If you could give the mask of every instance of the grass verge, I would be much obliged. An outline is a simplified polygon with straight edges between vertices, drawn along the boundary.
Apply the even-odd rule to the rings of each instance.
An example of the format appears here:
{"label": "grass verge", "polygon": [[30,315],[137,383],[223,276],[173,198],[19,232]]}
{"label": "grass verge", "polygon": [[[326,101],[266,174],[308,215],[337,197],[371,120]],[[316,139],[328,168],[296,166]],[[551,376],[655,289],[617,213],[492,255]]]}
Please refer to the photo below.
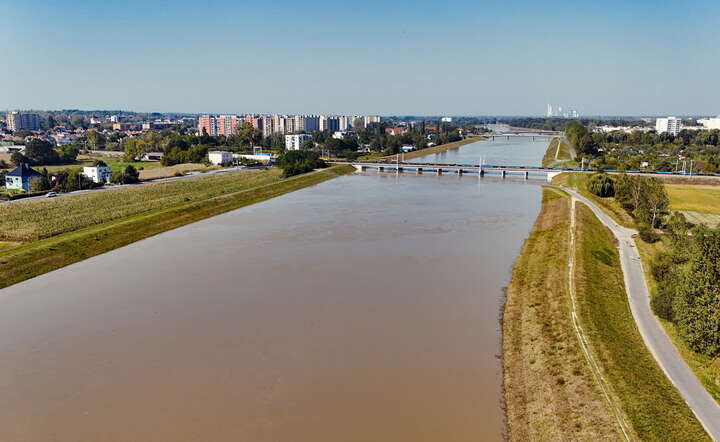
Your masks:
{"label": "grass verge", "polygon": [[619,224],[626,227],[636,228],[635,221],[623,208],[614,197],[602,198],[588,191],[586,185],[587,180],[591,174],[585,173],[566,172],[554,177],[552,181],[553,184],[573,188],[592,201],[600,207]]}
{"label": "grass verge", "polygon": [[[473,143],[485,139],[485,137],[480,136],[476,137],[473,137],[458,141],[435,146],[410,152],[404,154],[404,160],[409,160],[424,156],[443,152],[451,149],[455,149],[467,144]],[[389,155],[376,158],[376,160],[382,159],[385,160],[396,159],[396,155]]]}
{"label": "grass verge", "polygon": [[558,138],[553,138],[550,142],[542,160],[542,167],[577,167],[577,163],[572,160],[570,153],[569,146],[560,139]]}
{"label": "grass verge", "polygon": [[579,314],[583,327],[591,342],[591,347],[601,365],[603,373],[640,440],[677,441],[709,440],[704,430],[647,349],[637,329],[628,304],[618,252],[612,235],[585,205],[577,203],[577,216],[576,288]]}
{"label": "grass verge", "polygon": [[568,288],[569,218],[569,197],[559,190],[547,188],[543,192],[543,201],[541,211],[516,263],[508,290],[503,319],[503,354],[505,399],[507,415],[507,432],[509,440],[618,440],[622,438],[617,424],[597,386],[577,340],[571,319]]}
{"label": "grass verge", "polygon": [[354,171],[353,166],[341,165],[326,169],[228,193],[224,193],[205,199],[181,201],[174,205],[136,214],[24,244],[16,247],[0,251],[0,289],[33,277],[157,234],[203,219],[313,185]]}

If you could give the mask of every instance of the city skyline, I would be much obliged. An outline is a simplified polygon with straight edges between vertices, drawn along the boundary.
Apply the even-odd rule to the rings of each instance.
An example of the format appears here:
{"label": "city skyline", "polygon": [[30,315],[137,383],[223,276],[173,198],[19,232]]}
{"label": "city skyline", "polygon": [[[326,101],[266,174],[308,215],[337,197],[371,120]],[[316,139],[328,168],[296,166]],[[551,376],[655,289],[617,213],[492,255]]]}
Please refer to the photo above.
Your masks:
{"label": "city skyline", "polygon": [[322,114],[327,113],[401,115],[542,115],[544,102],[571,103],[585,115],[716,115],[719,111],[714,99],[720,91],[718,84],[706,80],[720,75],[720,63],[712,56],[720,38],[713,30],[718,23],[720,5],[709,1],[658,4],[647,1],[579,4],[517,2],[513,9],[500,2],[453,1],[442,5],[428,2],[368,2],[338,10],[326,1],[313,1],[300,5],[279,1],[269,9],[258,5],[216,1],[201,4],[179,1],[169,8],[163,3],[98,4],[76,1],[31,6],[18,1],[0,3],[0,37],[9,44],[6,57],[15,67],[0,73],[0,81],[9,86],[0,90],[0,107],[11,109],[130,109],[141,112]]}

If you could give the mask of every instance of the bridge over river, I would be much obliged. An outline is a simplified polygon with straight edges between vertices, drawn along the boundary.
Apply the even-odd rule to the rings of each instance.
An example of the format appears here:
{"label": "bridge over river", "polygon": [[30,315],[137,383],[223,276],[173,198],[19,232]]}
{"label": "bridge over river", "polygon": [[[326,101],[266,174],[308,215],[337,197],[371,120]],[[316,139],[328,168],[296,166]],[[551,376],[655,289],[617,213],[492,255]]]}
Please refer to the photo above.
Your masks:
{"label": "bridge over river", "polygon": [[[484,164],[456,164],[434,163],[375,161],[377,162],[344,162],[353,166],[359,171],[371,171],[395,173],[414,173],[418,174],[429,173],[438,175],[449,174],[455,174],[459,175],[472,174],[482,177],[488,175],[498,176],[504,178],[512,176],[526,179],[535,178],[545,178],[549,182],[554,177],[563,172],[596,172],[595,170],[584,168],[560,168],[533,166],[524,166]],[[679,177],[716,180],[720,178],[720,174],[699,174],[684,172],[671,172],[632,170],[623,171],[605,170],[610,174],[626,173],[638,175],[664,177],[675,176]]]}

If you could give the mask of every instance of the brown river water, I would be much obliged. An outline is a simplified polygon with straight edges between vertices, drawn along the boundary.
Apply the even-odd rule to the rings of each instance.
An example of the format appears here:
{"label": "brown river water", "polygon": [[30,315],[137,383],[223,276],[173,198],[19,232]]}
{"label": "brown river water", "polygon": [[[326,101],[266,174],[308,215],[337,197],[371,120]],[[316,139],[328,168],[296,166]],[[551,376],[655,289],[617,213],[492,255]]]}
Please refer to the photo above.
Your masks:
{"label": "brown river water", "polygon": [[472,441],[501,440],[502,429],[499,313],[513,263],[540,207],[541,183],[468,177],[365,174],[346,176],[159,235],[4,289],[0,291],[0,441]]}

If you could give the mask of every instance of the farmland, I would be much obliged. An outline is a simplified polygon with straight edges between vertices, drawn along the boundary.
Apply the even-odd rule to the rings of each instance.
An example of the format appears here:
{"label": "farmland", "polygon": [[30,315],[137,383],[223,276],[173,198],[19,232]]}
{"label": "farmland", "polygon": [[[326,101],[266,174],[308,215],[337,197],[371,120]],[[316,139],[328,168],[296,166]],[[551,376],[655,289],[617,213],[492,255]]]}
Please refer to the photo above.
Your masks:
{"label": "farmland", "polygon": [[336,166],[331,168],[283,179],[279,170],[253,171],[233,173],[165,183],[138,185],[116,190],[99,191],[47,200],[23,201],[0,206],[0,282],[1,288],[170,229],[306,187],[354,171],[351,166]]}

